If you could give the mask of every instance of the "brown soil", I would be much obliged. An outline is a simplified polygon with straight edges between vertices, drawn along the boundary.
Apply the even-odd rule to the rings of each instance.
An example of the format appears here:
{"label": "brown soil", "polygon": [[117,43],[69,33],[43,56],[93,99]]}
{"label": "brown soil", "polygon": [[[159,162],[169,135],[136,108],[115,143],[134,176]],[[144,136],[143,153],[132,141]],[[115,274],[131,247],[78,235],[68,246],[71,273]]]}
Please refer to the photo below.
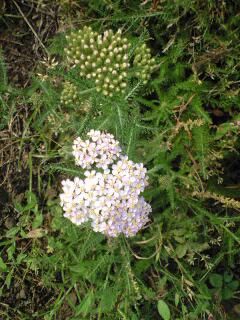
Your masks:
{"label": "brown soil", "polygon": [[[58,28],[58,7],[55,1],[15,0],[0,0],[0,46],[7,69],[7,74],[9,85],[13,88],[25,88],[30,84],[31,78],[39,62],[46,57],[46,52],[45,48],[48,44],[48,40],[53,37]],[[22,135],[26,121],[29,116],[31,106],[24,103],[20,95],[18,99],[14,99],[20,103],[14,105],[13,112],[7,126],[0,133],[0,240],[7,231],[17,224],[18,218],[18,213],[14,208],[13,201],[27,190],[29,181],[28,159],[29,145],[24,145],[21,153],[19,153],[19,141]],[[54,292],[44,287],[34,274],[27,273],[23,281],[20,269],[13,276],[10,287],[0,299],[0,320],[5,319],[23,319],[17,315],[20,311],[27,315],[32,315],[35,311],[44,309],[54,296]],[[21,253],[24,248],[21,243],[17,243],[17,251]],[[3,96],[8,105],[8,99],[7,94]],[[0,281],[0,288],[3,284],[1,279]],[[3,257],[7,254],[3,252]]]}
{"label": "brown soil", "polygon": [[39,61],[46,55],[45,48],[44,48],[50,38],[56,33],[58,26],[58,8],[54,1],[49,1],[45,5],[43,1],[23,0],[3,0],[0,6],[1,21],[0,22],[0,44],[3,50],[5,61],[7,65],[9,81],[19,87],[25,87],[28,85],[32,72]]}

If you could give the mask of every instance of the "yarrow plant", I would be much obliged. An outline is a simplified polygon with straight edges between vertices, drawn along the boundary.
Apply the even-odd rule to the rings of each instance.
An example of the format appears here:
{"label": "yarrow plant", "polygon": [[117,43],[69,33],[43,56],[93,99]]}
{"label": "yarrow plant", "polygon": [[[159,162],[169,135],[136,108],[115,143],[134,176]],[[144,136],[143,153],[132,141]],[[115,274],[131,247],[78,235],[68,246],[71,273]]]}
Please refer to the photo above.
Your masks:
{"label": "yarrow plant", "polygon": [[130,63],[129,50],[131,46],[130,41],[122,35],[122,31],[120,28],[115,34],[111,29],[107,30],[102,34],[93,31],[91,27],[86,26],[82,29],[73,31],[68,35],[66,36],[67,44],[65,51],[66,57],[70,68],[79,68],[79,76],[95,81],[96,91],[102,93],[106,96],[112,96],[117,93],[124,93],[127,86],[127,81],[130,76],[138,77],[145,85],[149,79],[151,74],[156,66],[155,58],[151,58],[150,49],[144,44],[136,48],[134,55],[133,64],[134,70],[130,70],[131,65]]}
{"label": "yarrow plant", "polygon": [[73,153],[77,165],[90,170],[85,170],[84,174],[85,178],[75,177],[73,181],[69,179],[62,181],[63,191],[60,195],[61,205],[65,211],[64,216],[69,219],[75,224],[79,225],[91,220],[91,226],[95,232],[100,232],[109,237],[116,237],[121,234],[123,234],[128,237],[134,236],[149,220],[149,214],[151,211],[151,206],[147,203],[141,195],[145,188],[148,184],[146,174],[146,170],[141,163],[135,163],[123,154],[118,142],[114,138],[111,134],[92,130],[87,135],[91,138],[84,141],[80,138],[76,139],[73,144]]}

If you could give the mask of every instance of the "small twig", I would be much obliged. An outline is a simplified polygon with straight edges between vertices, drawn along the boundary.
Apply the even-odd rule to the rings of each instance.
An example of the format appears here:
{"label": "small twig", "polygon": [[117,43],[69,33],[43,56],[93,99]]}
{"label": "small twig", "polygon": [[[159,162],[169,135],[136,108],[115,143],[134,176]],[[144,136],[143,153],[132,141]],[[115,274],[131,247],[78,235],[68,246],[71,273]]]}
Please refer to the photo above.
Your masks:
{"label": "small twig", "polygon": [[157,238],[157,235],[154,235],[154,236],[146,240],[140,241],[135,241],[134,243],[139,245],[148,243]]}
{"label": "small twig", "polygon": [[187,152],[189,156],[189,157],[193,163],[194,164],[193,167],[194,172],[195,172],[200,184],[202,190],[204,193],[204,187],[200,177],[196,169],[197,168],[197,164],[195,160],[190,152],[186,147],[185,149]]}
{"label": "small twig", "polygon": [[25,16],[21,9],[15,1],[16,0],[13,0],[14,5],[15,5],[19,12],[22,16],[25,21],[33,33],[34,35],[37,39],[42,47],[45,51],[47,55],[48,57],[49,55],[48,50],[46,48],[36,32],[32,26],[29,22],[27,18]]}
{"label": "small twig", "polygon": [[0,38],[0,41],[11,43],[19,45],[24,46],[24,44],[13,40]]}
{"label": "small twig", "polygon": [[143,260],[147,260],[151,259],[155,256],[156,256],[159,251],[160,248],[158,247],[153,254],[147,257],[140,256],[138,255],[134,252],[129,244],[125,238],[125,242],[128,248],[132,254],[136,259]]}
{"label": "small twig", "polygon": [[9,14],[4,14],[4,17],[15,18],[21,18],[23,17],[19,15]]}
{"label": "small twig", "polygon": [[79,92],[78,94],[81,95],[91,92],[95,91],[96,89],[94,86],[93,88],[87,89]]}
{"label": "small twig", "polygon": [[[181,115],[183,112],[184,111],[186,110],[187,106],[191,103],[193,99],[196,95],[197,94],[193,94],[193,96],[192,94],[186,103],[182,103],[180,106],[177,106],[173,109],[175,109],[174,112],[175,113],[179,112],[177,113],[179,113],[178,119],[180,119]],[[179,108],[179,110],[176,109]]]}

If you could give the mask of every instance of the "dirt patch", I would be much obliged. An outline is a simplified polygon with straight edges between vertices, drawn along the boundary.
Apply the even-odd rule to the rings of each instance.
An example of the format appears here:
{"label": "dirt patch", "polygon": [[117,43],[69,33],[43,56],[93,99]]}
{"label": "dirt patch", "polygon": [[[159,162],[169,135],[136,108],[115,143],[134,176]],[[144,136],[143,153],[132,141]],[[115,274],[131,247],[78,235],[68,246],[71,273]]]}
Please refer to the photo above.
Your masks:
{"label": "dirt patch", "polygon": [[58,26],[58,7],[52,0],[45,3],[41,1],[21,0],[23,1],[12,0],[8,1],[3,1],[1,8],[0,37],[0,46],[2,47],[6,64],[7,64],[9,80],[17,86],[24,87],[28,85],[33,70],[38,63],[46,54],[46,49],[45,47],[49,39],[56,33]]}

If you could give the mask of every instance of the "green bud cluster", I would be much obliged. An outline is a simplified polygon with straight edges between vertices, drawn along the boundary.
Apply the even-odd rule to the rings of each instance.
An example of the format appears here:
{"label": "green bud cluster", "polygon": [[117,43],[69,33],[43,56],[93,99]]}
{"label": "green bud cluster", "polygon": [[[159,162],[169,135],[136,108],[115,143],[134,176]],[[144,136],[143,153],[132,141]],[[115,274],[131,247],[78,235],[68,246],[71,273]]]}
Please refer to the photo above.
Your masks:
{"label": "green bud cluster", "polygon": [[129,60],[128,53],[130,46],[127,39],[122,37],[122,34],[120,29],[115,33],[111,30],[107,30],[101,35],[93,31],[91,27],[85,27],[81,30],[76,31],[67,36],[68,46],[65,50],[68,60],[72,66],[79,66],[80,70],[80,76],[90,79],[95,80],[96,89],[99,93],[100,91],[106,96],[111,96],[116,92],[123,92],[127,85],[126,79],[128,74],[127,72],[130,65]]}
{"label": "green bud cluster", "polygon": [[145,85],[150,78],[150,77],[156,65],[156,61],[154,57],[151,56],[150,50],[146,45],[145,43],[138,47],[135,51],[135,55],[133,63],[133,66],[136,67],[136,76],[143,81]]}
{"label": "green bud cluster", "polygon": [[66,105],[64,106],[75,105],[79,103],[80,103],[79,97],[78,94],[78,87],[73,84],[67,81],[64,84],[62,93],[61,94],[61,104]]}
{"label": "green bud cluster", "polygon": [[75,85],[67,81],[64,84],[60,100],[61,100],[61,104],[68,107],[69,106],[74,105],[79,107],[79,112],[84,114],[90,111],[92,107],[90,101],[88,100],[82,100],[82,99],[79,94],[79,88]]}

